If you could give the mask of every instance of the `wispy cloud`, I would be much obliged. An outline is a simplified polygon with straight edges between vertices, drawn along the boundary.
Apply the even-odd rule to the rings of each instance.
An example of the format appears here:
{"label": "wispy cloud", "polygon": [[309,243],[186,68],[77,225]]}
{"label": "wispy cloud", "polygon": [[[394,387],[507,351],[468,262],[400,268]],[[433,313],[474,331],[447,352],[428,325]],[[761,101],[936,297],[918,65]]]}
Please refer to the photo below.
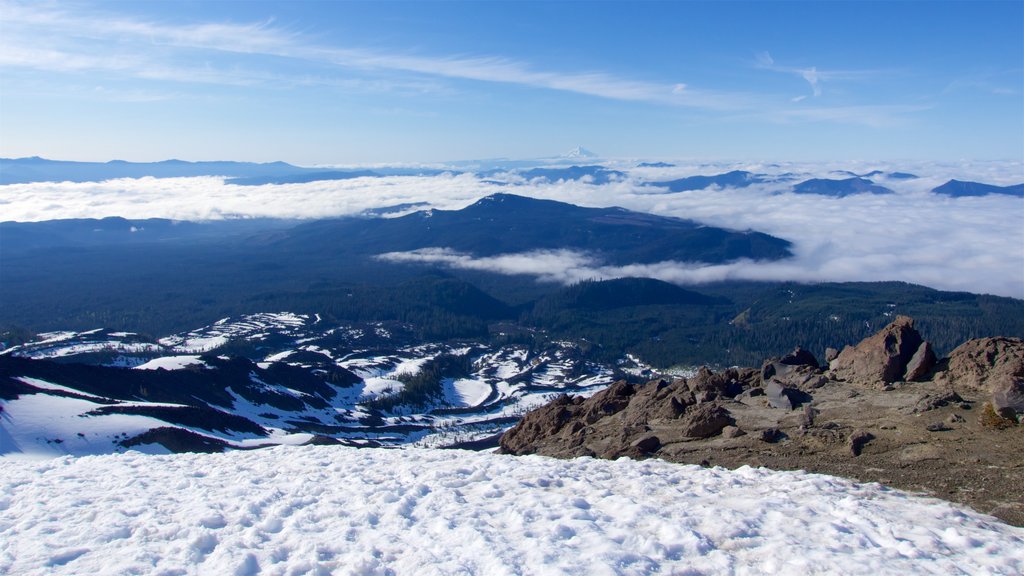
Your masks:
{"label": "wispy cloud", "polygon": [[[341,48],[311,43],[301,35],[276,27],[273,23],[168,25],[106,15],[102,17],[44,7],[7,3],[2,6],[6,32],[0,40],[0,65],[27,67],[63,72],[97,70],[131,73],[138,77],[192,82],[253,83],[281,79],[252,70],[174,67],[159,63],[171,58],[167,47],[237,54],[255,54],[295,59],[367,71],[396,71],[455,79],[523,85],[627,101],[646,101],[685,106],[728,108],[737,106],[740,96],[704,90],[679,91],[676,83],[659,84],[622,78],[602,72],[560,72],[539,70],[524,62],[498,56],[428,56],[396,52]],[[126,49],[102,43],[103,38],[125,41],[130,48]],[[79,51],[85,43],[93,52]],[[49,45],[39,46],[40,41],[47,41]]]}
{"label": "wispy cloud", "polygon": [[[826,81],[843,80],[863,80],[883,73],[877,70],[819,70],[816,66],[804,67],[785,66],[778,64],[768,51],[755,54],[754,62],[756,68],[797,76],[807,82],[811,90],[810,97],[819,98],[823,92],[822,84]],[[790,101],[797,102],[807,99],[807,95],[793,97]]]}
{"label": "wispy cloud", "polygon": [[[598,70],[580,71],[546,70],[521,60],[495,55],[428,55],[403,51],[338,47],[273,22],[171,24],[45,5],[5,2],[0,7],[5,29],[0,38],[0,65],[67,73],[104,72],[141,79],[236,86],[279,86],[326,85],[341,82],[349,89],[430,91],[440,89],[431,79],[517,85],[608,99],[771,118],[785,109],[787,102],[801,100],[807,96],[793,98],[750,91],[725,90],[698,86],[679,77],[661,82],[628,78]],[[789,68],[777,65],[767,52],[757,58],[759,67],[800,75],[810,84],[812,96],[820,96],[822,82],[861,73]],[[259,55],[292,60],[325,71],[321,74],[272,71],[260,67]],[[830,120],[832,116],[820,113],[806,121]],[[794,121],[805,121],[799,116],[789,117]]]}

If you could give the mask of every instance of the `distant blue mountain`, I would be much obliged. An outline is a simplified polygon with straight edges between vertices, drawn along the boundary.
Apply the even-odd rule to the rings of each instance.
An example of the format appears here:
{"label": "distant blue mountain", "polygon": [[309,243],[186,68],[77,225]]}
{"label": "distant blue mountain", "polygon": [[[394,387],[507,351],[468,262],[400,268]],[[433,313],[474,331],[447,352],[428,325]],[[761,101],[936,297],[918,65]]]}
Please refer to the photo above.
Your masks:
{"label": "distant blue mountain", "polygon": [[651,163],[647,162],[642,162],[637,165],[637,167],[646,167],[663,168],[674,167],[677,165],[673,164],[664,162],[655,162]]}
{"label": "distant blue mountain", "polygon": [[998,186],[969,181],[961,181],[953,179],[933,189],[932,192],[946,195],[954,197],[977,196],[983,196],[989,194],[1001,194],[1024,197],[1024,183],[1008,186]]}
{"label": "distant blue mountain", "polygon": [[844,174],[849,176],[869,179],[878,176],[883,176],[890,179],[896,179],[900,180],[905,179],[915,179],[919,177],[915,174],[902,172],[894,172],[888,173],[878,170],[871,171],[863,174],[859,174],[851,171],[841,170],[835,173]]}
{"label": "distant blue mountain", "polygon": [[290,184],[332,180],[344,180],[365,177],[379,177],[383,175],[373,171],[365,170],[361,171],[331,171],[304,173],[281,176],[276,175],[227,178],[224,183],[251,186],[271,184]]}
{"label": "distant blue mountain", "polygon": [[875,184],[870,180],[858,177],[836,180],[830,179],[810,179],[795,185],[792,192],[803,194],[816,194],[837,197],[843,197],[862,193],[881,194],[892,194],[892,190]]}
{"label": "distant blue mountain", "polygon": [[140,163],[115,160],[103,163],[97,162],[80,162],[49,160],[37,157],[11,159],[0,159],[0,184],[57,181],[86,182],[100,181],[117,178],[212,176],[243,177],[266,176],[286,176],[314,172],[323,172],[323,170],[298,167],[284,162],[258,163],[224,161],[202,162],[189,162],[180,160]]}
{"label": "distant blue mountain", "polygon": [[389,167],[371,170],[356,170],[342,171],[323,168],[300,167],[283,162],[259,163],[224,161],[192,162],[177,160],[138,163],[115,160],[103,163],[97,162],[79,162],[50,160],[37,157],[11,159],[0,158],[0,184],[65,181],[78,182],[94,182],[118,178],[221,176],[226,177],[226,182],[238,185],[254,185],[303,183],[325,180],[340,180],[362,177],[405,176],[432,176],[453,171],[440,169]]}
{"label": "distant blue mountain", "polygon": [[296,221],[264,218],[237,219],[203,222],[178,221],[160,218],[140,219],[127,219],[119,217],[109,217],[100,219],[66,219],[37,222],[0,222],[0,243],[7,254],[25,250],[50,247],[130,245],[156,243],[174,243],[178,244],[243,235],[247,236],[294,226]]}
{"label": "distant blue mountain", "polygon": [[612,180],[624,178],[626,173],[619,171],[611,170],[599,165],[575,166],[564,168],[536,168],[520,172],[520,175],[529,180],[542,179],[552,182],[556,182],[560,180],[579,180],[590,175],[594,184],[604,184]]}
{"label": "distant blue mountain", "polygon": [[771,181],[762,175],[755,174],[745,171],[732,171],[722,174],[710,176],[698,175],[670,181],[652,182],[648,185],[669,188],[670,192],[678,192],[694,190],[702,190],[713,185],[721,187],[730,187],[734,188],[745,187],[755,184]]}

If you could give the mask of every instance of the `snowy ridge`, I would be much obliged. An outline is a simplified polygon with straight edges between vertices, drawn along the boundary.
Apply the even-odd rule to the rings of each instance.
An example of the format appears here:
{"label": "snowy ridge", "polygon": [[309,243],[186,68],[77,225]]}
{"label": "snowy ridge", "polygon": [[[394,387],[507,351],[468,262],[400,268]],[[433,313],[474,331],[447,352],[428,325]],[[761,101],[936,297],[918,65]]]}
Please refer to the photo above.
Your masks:
{"label": "snowy ridge", "polygon": [[160,344],[176,352],[188,354],[199,354],[213,350],[234,340],[265,340],[272,333],[285,336],[294,336],[300,333],[302,329],[320,319],[313,320],[310,316],[283,312],[281,313],[261,313],[247,315],[238,320],[222,319],[208,327],[192,331],[185,334],[166,337],[159,340]]}
{"label": "snowy ridge", "polygon": [[0,574],[270,574],[329,573],[360,575],[466,574],[496,576],[520,574],[634,575],[659,573],[688,574],[1017,574],[1024,572],[1024,530],[938,500],[821,475],[743,468],[733,471],[648,461],[561,460],[420,449],[388,450],[335,447],[280,447],[266,450],[209,455],[150,456],[135,454],[7,462],[0,470]]}

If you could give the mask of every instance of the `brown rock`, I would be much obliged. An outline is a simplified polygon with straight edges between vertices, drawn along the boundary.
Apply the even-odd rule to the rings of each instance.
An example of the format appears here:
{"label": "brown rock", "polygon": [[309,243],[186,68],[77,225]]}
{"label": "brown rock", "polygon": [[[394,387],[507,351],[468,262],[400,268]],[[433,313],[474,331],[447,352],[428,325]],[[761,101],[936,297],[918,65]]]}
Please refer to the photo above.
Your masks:
{"label": "brown rock", "polygon": [[636,392],[636,387],[625,381],[617,381],[604,390],[585,400],[581,406],[582,417],[586,424],[591,424],[608,415],[614,414],[626,408],[631,398]]}
{"label": "brown rock", "polygon": [[681,424],[681,436],[696,438],[707,438],[718,434],[726,427],[735,423],[728,410],[717,404],[704,404],[694,408],[685,416],[685,420]]}
{"label": "brown rock", "polygon": [[657,436],[645,436],[631,443],[631,447],[644,454],[647,454],[655,452],[660,448],[661,442]]}
{"label": "brown rock", "polygon": [[942,379],[955,389],[966,393],[980,393],[989,397],[997,414],[1009,409],[1016,413],[1024,413],[1024,340],[1017,338],[995,337],[969,340],[950,353],[945,371],[935,378]]}
{"label": "brown rock", "polygon": [[802,366],[808,366],[818,370],[819,366],[819,363],[812,353],[798,346],[790,353],[782,357],[778,362],[783,365]]}
{"label": "brown rock", "polygon": [[837,378],[862,384],[877,385],[899,381],[904,377],[907,366],[924,341],[920,335],[913,327],[913,319],[906,316],[898,316],[895,320],[876,334],[865,339],[855,346],[848,346],[831,362],[830,366]]}
{"label": "brown rock", "polygon": [[871,433],[859,429],[851,434],[848,440],[848,446],[852,455],[856,457],[860,455],[865,445],[875,438]]}
{"label": "brown rock", "polygon": [[571,420],[578,409],[582,399],[561,395],[550,403],[529,413],[514,427],[501,437],[499,444],[503,452],[513,454],[530,454],[536,452],[542,440],[554,436]]}

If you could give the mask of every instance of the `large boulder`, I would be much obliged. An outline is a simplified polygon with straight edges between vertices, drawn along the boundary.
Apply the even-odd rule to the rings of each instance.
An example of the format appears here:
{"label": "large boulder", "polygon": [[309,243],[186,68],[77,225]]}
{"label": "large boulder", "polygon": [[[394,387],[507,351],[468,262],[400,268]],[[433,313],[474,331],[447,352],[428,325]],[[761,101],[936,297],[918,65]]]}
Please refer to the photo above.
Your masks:
{"label": "large boulder", "polygon": [[736,424],[728,410],[716,403],[706,403],[691,410],[684,418],[680,431],[682,436],[693,438],[706,438],[720,434],[725,427]]}
{"label": "large boulder", "polygon": [[931,371],[936,364],[937,358],[930,343],[925,340],[920,346],[908,363],[905,369],[904,376],[904,381],[922,381]]}
{"label": "large boulder", "polygon": [[955,390],[964,395],[981,395],[991,401],[996,412],[1003,413],[1009,409],[1018,414],[1024,414],[1024,340],[1018,338],[994,337],[969,340],[952,351],[948,357],[946,369],[935,378],[944,380]]}
{"label": "large boulder", "polygon": [[[904,380],[907,373],[907,368],[922,346],[929,346],[913,326],[913,319],[907,316],[898,316],[894,321],[877,333],[863,340],[855,346],[846,346],[830,364],[830,368],[838,379],[859,383],[873,385],[890,383]],[[927,352],[922,352],[922,356],[927,356]],[[921,370],[915,369],[915,373]]]}

